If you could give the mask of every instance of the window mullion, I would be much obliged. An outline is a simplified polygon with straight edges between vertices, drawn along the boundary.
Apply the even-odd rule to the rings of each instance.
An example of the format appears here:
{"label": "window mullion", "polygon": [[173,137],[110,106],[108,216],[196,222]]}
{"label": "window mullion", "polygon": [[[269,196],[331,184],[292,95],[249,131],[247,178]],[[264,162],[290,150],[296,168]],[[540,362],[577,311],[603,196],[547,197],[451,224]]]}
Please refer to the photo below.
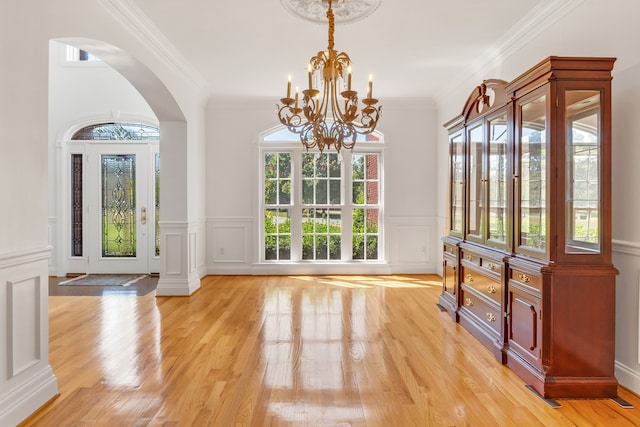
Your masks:
{"label": "window mullion", "polygon": [[291,203],[292,216],[291,225],[291,261],[300,261],[302,258],[302,182],[301,161],[302,157],[300,148],[291,150],[292,160],[292,187],[293,187]]}
{"label": "window mullion", "polygon": [[342,163],[343,165],[343,173],[342,177],[343,193],[342,206],[343,222],[341,248],[342,260],[343,261],[347,262],[352,260],[352,235],[353,193],[352,179],[353,175],[352,160],[352,151],[342,153],[343,159]]}

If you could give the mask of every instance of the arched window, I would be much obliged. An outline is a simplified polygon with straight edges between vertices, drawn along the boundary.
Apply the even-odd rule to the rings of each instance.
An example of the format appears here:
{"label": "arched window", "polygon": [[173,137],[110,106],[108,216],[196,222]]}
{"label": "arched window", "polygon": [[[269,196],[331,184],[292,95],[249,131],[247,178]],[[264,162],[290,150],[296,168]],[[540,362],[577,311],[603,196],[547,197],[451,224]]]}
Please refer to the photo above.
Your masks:
{"label": "arched window", "polygon": [[159,127],[142,123],[113,122],[90,125],[82,128],[75,132],[71,138],[73,140],[122,140],[139,141],[160,140],[160,132]]}
{"label": "arched window", "polygon": [[304,149],[297,135],[284,128],[280,128],[265,135],[260,145],[261,183],[260,217],[261,223],[261,262],[296,262],[300,261],[329,262],[384,262],[383,244],[383,197],[382,172],[383,136],[379,133],[359,137],[353,150],[342,150],[339,154],[331,149],[322,153]]}

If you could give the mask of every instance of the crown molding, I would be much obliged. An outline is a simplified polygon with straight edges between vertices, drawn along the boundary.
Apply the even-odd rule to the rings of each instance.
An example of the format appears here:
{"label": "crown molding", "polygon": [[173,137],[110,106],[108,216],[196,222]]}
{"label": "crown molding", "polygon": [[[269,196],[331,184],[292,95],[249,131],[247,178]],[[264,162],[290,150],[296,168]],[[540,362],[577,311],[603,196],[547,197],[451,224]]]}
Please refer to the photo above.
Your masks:
{"label": "crown molding", "polygon": [[212,91],[206,80],[189,62],[159,29],[132,0],[97,0],[115,19],[164,64],[191,82],[203,92],[203,104]]}
{"label": "crown molding", "polygon": [[452,79],[452,84],[444,85],[433,97],[438,100],[448,96],[455,87],[459,86],[459,82],[470,80],[478,75],[483,76],[494,67],[498,60],[503,61],[521,49],[556,22],[579,6],[585,0],[543,0],[511,27],[496,43],[496,48],[489,49],[479,56],[477,61],[470,61],[475,65],[473,68],[469,67]]}

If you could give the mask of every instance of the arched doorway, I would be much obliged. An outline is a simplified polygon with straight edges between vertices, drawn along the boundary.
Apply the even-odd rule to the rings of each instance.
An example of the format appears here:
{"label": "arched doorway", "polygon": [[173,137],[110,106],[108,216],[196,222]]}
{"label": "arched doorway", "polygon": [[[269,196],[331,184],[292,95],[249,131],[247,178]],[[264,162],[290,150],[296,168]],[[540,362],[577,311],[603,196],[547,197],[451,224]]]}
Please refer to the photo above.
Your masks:
{"label": "arched doorway", "polygon": [[66,271],[74,273],[156,273],[160,271],[159,198],[159,175],[160,171],[159,150],[159,128],[155,125],[122,121],[110,121],[91,124],[74,131],[69,139],[63,146],[63,153],[58,156],[57,170],[62,173],[62,187],[70,190],[59,192],[62,196],[62,219],[59,223],[59,231],[63,237],[59,251],[67,261]]}

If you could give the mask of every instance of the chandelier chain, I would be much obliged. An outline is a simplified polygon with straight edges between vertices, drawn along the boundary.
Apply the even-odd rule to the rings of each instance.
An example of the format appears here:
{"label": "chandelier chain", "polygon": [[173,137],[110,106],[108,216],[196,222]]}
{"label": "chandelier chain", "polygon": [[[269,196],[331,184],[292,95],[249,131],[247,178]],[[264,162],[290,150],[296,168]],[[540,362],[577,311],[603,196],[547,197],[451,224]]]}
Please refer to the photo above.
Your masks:
{"label": "chandelier chain", "polygon": [[328,5],[329,3],[329,7],[326,15],[328,19],[329,24],[328,27],[328,50],[330,51],[334,49],[334,27],[335,29],[334,20],[334,16],[332,8],[332,0],[329,0]]}

